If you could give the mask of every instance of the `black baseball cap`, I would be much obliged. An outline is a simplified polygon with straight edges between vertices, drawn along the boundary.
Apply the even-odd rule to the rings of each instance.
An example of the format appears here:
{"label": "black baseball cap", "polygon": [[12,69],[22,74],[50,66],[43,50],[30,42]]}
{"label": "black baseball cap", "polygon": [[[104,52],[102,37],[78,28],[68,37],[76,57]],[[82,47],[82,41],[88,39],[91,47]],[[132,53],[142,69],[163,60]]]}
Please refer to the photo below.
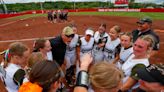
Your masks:
{"label": "black baseball cap", "polygon": [[146,18],[143,18],[136,22],[139,24],[150,23],[152,23],[152,19],[148,17],[144,17]]}
{"label": "black baseball cap", "polygon": [[156,65],[157,64],[151,64],[153,65],[149,65],[148,67],[138,69],[137,72],[137,77],[142,80],[149,82],[157,82],[161,84],[162,85],[164,85],[164,64],[160,64]]}

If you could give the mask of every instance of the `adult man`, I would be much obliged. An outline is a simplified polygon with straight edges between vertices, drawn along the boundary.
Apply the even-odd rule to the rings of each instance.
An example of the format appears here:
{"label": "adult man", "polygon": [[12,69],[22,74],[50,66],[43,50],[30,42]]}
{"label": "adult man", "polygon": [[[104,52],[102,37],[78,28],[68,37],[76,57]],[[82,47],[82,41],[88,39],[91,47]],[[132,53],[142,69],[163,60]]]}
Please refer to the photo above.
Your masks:
{"label": "adult man", "polygon": [[137,20],[138,27],[139,28],[133,31],[132,30],[133,40],[134,43],[137,39],[139,37],[143,35],[151,35],[154,39],[155,43],[154,44],[153,50],[150,54],[150,56],[152,56],[157,53],[157,52],[159,49],[159,40],[160,42],[158,35],[151,29],[152,25],[152,20],[150,18],[147,17],[143,18],[138,21]]}
{"label": "adult man", "polygon": [[65,27],[62,32],[61,35],[58,36],[52,39],[50,39],[51,47],[52,47],[51,51],[52,51],[53,60],[57,60],[55,61],[61,66],[64,62],[64,60],[66,49],[67,44],[69,44],[74,36],[74,32],[72,28],[70,27]]}

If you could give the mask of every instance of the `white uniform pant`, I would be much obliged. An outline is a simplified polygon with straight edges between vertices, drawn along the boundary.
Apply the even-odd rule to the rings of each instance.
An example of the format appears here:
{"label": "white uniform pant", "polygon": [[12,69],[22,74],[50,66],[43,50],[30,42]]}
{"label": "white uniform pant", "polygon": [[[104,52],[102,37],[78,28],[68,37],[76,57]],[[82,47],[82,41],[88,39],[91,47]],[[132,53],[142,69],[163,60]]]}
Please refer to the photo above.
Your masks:
{"label": "white uniform pant", "polygon": [[104,54],[102,50],[93,50],[93,55],[94,63],[98,63],[99,62],[104,61]]}
{"label": "white uniform pant", "polygon": [[111,54],[107,52],[104,52],[104,61],[111,63],[112,63],[112,62],[114,59],[114,55]]}
{"label": "white uniform pant", "polygon": [[76,53],[75,52],[73,53],[66,53],[65,55],[66,65],[66,69],[70,68],[70,66],[75,64],[76,58]]}

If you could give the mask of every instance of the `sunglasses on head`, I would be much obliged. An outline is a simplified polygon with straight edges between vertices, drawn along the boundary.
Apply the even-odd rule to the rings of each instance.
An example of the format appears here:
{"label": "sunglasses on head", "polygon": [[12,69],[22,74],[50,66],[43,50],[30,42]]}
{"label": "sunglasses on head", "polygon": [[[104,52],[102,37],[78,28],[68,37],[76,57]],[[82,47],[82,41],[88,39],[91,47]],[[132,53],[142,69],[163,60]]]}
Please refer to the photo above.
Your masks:
{"label": "sunglasses on head", "polygon": [[74,36],[74,34],[70,34],[72,35],[64,35],[69,38],[73,38]]}

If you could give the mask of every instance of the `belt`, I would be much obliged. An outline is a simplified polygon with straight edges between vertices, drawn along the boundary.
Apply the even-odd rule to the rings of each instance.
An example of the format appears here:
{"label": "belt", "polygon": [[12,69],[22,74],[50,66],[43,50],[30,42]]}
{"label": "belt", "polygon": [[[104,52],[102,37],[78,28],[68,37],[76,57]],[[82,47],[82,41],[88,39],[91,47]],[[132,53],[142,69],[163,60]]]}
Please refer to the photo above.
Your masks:
{"label": "belt", "polygon": [[73,48],[68,48],[68,51],[72,51],[75,50],[75,47],[71,47]]}

